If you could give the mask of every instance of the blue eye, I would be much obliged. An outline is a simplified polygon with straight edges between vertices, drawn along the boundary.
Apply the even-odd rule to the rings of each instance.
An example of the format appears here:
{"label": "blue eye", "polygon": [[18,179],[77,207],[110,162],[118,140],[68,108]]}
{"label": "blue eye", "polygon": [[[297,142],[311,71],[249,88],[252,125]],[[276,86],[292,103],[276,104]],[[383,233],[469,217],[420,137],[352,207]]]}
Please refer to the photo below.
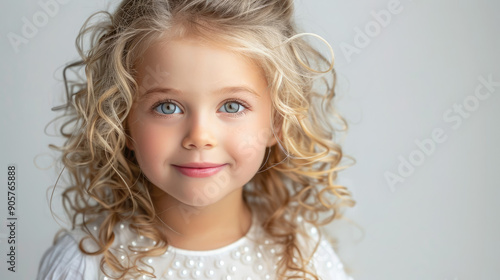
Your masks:
{"label": "blue eye", "polygon": [[[173,103],[169,102],[164,102],[166,103],[162,103],[155,107],[155,111],[161,114],[169,114],[180,113],[180,108],[179,110],[178,106]],[[177,107],[177,111],[176,109]]]}
{"label": "blue eye", "polygon": [[237,113],[242,112],[238,109],[245,109],[245,107],[241,104],[238,102],[232,101],[230,101],[226,103],[220,108],[224,108],[225,109],[227,113]]}
{"label": "blue eye", "polygon": [[[153,110],[157,113],[161,115],[172,115],[176,113],[182,113],[181,109],[173,101],[166,100],[153,106]],[[235,117],[246,113],[247,106],[243,105],[240,101],[232,100],[234,101],[227,101],[218,111],[230,114]]]}

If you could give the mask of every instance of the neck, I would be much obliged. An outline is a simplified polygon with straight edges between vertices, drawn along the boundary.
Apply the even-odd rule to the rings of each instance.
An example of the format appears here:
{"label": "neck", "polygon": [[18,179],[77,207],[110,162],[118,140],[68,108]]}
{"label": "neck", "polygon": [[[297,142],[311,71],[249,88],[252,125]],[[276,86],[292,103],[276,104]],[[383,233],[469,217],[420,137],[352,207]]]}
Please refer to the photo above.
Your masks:
{"label": "neck", "polygon": [[189,250],[210,250],[219,248],[232,243],[244,236],[250,228],[252,220],[252,215],[250,209],[244,202],[242,196],[242,188],[231,193],[215,203],[201,207],[193,206],[182,203],[171,196],[159,190],[153,191],[153,201],[157,214],[157,221],[160,226],[163,237],[169,245],[177,248]]}

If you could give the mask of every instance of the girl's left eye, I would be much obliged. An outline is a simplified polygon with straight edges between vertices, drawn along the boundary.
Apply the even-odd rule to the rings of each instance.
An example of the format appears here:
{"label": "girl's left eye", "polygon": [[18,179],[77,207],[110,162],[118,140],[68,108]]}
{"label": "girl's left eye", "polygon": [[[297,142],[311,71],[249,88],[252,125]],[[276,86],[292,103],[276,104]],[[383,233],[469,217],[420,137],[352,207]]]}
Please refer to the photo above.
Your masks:
{"label": "girl's left eye", "polygon": [[245,108],[242,104],[236,101],[228,101],[230,102],[226,102],[221,108],[225,109],[227,113],[233,113],[233,114],[242,112]]}

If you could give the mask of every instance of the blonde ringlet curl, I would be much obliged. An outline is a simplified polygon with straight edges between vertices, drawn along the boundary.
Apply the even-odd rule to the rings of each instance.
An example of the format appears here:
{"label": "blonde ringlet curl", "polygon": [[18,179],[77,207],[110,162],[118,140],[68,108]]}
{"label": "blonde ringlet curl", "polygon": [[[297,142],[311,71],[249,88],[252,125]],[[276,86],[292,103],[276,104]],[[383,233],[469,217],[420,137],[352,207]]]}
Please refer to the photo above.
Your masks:
{"label": "blonde ringlet curl", "polygon": [[[347,123],[334,109],[336,75],[333,66],[333,50],[324,39],[315,34],[297,32],[293,20],[293,0],[191,0],[126,0],[121,3],[115,13],[101,12],[92,15],[84,24],[77,38],[77,48],[82,60],[69,65],[65,69],[84,67],[85,77],[81,80],[71,81],[65,77],[68,99],[63,116],[69,120],[59,129],[67,141],[61,147],[51,146],[62,152],[61,161],[70,178],[69,186],[63,194],[64,205],[74,227],[80,226],[87,230],[88,236],[80,242],[80,251],[90,255],[102,255],[101,270],[110,278],[121,279],[143,275],[154,277],[153,268],[143,261],[146,257],[159,256],[167,250],[168,242],[162,239],[155,210],[149,193],[151,185],[142,173],[132,151],[127,148],[128,134],[126,120],[139,89],[134,68],[138,60],[152,43],[177,37],[193,36],[208,43],[221,45],[254,60],[262,67],[268,82],[273,105],[272,122],[278,143],[267,149],[267,155],[260,170],[243,190],[245,203],[257,207],[263,229],[282,249],[277,271],[279,279],[320,279],[307,265],[313,255],[302,252],[299,242],[299,234],[307,238],[307,234],[301,231],[299,217],[306,220],[318,229],[341,216],[340,207],[355,205],[346,187],[335,184],[337,172],[349,166],[340,166],[341,160],[346,157],[337,141],[338,133],[347,130]],[[157,242],[152,247],[128,246],[135,253],[122,262],[118,258],[119,252],[111,246],[116,237],[114,230],[122,221],[128,221],[135,232]],[[319,39],[329,47],[332,60],[327,59],[304,39],[311,36]],[[85,226],[98,219],[100,225],[95,235]],[[89,251],[83,244],[89,240],[97,244],[98,250]],[[93,22],[98,15],[104,17]],[[341,128],[334,127],[334,123],[340,124]],[[86,41],[90,45],[85,52]]]}

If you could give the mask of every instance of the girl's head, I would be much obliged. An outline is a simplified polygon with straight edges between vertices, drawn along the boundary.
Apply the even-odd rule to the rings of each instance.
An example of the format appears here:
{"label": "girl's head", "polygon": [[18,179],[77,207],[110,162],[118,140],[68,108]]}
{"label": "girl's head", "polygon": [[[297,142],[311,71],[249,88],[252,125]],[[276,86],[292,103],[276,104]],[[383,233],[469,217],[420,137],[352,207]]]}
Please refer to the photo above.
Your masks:
{"label": "girl's head", "polygon": [[[138,273],[137,266],[125,267],[107,249],[113,240],[113,227],[121,220],[127,218],[140,234],[161,242],[155,222],[156,211],[151,196],[161,190],[185,204],[201,206],[216,202],[235,189],[243,187],[243,198],[247,204],[258,204],[263,228],[285,248],[278,270],[306,271],[307,256],[300,255],[297,239],[296,217],[301,216],[316,225],[332,221],[340,205],[332,200],[331,193],[342,202],[352,202],[346,188],[333,184],[343,152],[334,141],[335,130],[331,123],[335,114],[331,101],[334,96],[335,75],[330,63],[297,34],[292,20],[293,0],[124,0],[114,14],[104,13],[106,18],[94,24],[86,23],[77,39],[87,79],[73,95],[69,112],[77,129],[71,133],[65,133],[68,139],[63,149],[63,161],[73,180],[73,186],[66,191],[65,200],[73,213],[85,215],[84,219],[105,214],[97,240],[104,256],[102,264],[120,273]],[[213,177],[180,180],[178,166],[185,166],[195,162],[225,164],[217,174],[220,182],[214,182]],[[164,240],[151,250],[139,252],[137,258],[161,253],[166,244]],[[83,47],[86,34],[90,34],[90,49],[85,53]],[[314,69],[321,69],[328,74],[320,79]],[[330,212],[324,221],[319,219],[320,212]],[[321,88],[313,86],[316,81],[322,81]],[[203,181],[203,189],[194,186]],[[298,256],[298,263],[291,260]]]}

